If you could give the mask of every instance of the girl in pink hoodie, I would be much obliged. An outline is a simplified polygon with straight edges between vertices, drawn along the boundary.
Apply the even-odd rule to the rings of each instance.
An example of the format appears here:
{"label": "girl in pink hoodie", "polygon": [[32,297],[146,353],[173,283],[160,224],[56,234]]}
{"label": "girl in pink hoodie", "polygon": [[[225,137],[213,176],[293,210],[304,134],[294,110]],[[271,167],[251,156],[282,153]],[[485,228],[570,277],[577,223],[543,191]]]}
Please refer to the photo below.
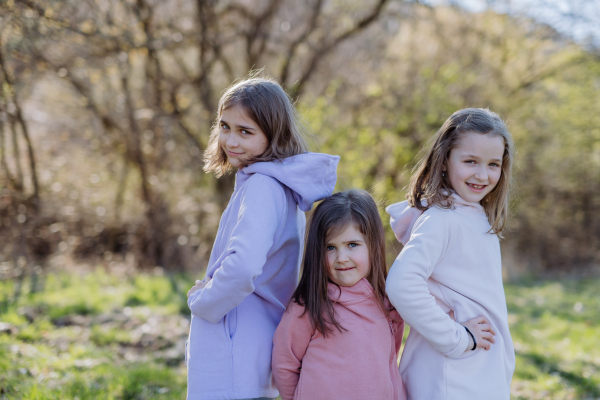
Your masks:
{"label": "girl in pink hoodie", "polygon": [[294,399],[346,399],[406,400],[406,393],[396,364],[404,329],[404,322],[391,306],[385,295],[385,283],[386,275],[384,230],[376,204],[371,196],[364,191],[352,190],[335,194],[325,199],[315,210],[309,225],[301,280],[275,333],[272,363],[272,370],[276,385],[283,400]]}

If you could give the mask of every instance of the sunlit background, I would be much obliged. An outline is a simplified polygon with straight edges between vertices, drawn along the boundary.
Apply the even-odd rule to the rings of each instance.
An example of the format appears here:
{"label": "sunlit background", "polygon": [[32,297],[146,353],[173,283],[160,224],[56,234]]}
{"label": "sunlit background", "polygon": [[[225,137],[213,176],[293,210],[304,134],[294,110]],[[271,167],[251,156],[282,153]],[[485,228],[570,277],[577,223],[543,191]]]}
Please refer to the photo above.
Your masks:
{"label": "sunlit background", "polygon": [[[399,0],[241,0],[12,0],[0,2],[0,357],[0,398],[56,399],[113,398],[119,399],[182,398],[185,388],[183,349],[190,321],[184,293],[204,272],[219,221],[233,187],[233,176],[217,179],[202,172],[202,158],[221,92],[230,84],[258,68],[279,81],[292,97],[309,131],[313,150],[340,155],[337,190],[360,188],[369,190],[382,206],[401,200],[420,150],[451,113],[463,107],[488,107],[505,118],[518,148],[510,229],[502,243],[509,315],[517,352],[517,368],[512,387],[514,399],[600,399],[600,352],[596,343],[600,298],[595,290],[600,280],[600,176],[600,0],[403,1]],[[387,224],[389,262],[401,251]]]}

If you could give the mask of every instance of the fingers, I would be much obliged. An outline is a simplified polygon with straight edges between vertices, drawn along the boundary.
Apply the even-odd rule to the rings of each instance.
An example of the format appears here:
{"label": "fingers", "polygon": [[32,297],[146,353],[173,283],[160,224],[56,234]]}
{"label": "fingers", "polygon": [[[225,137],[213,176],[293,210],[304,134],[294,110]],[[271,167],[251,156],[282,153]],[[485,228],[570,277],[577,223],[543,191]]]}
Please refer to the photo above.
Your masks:
{"label": "fingers", "polygon": [[486,351],[490,349],[492,344],[496,342],[494,337],[496,334],[496,332],[485,316],[481,315],[465,322],[463,325],[467,326],[475,338],[477,343],[477,348],[482,348],[486,350]]}
{"label": "fingers", "polygon": [[199,288],[198,286],[193,286],[187,293],[187,297],[189,298],[191,294],[192,294],[196,291],[200,289]]}
{"label": "fingers", "polygon": [[196,291],[204,288],[208,283],[211,279],[210,277],[207,277],[205,281],[200,280],[196,280],[195,282],[195,286],[194,286],[188,291],[187,295],[188,299],[190,295]]}
{"label": "fingers", "polygon": [[481,335],[482,339],[486,340],[493,344],[494,342],[495,344],[495,340],[492,334],[490,333],[485,333]]}
{"label": "fingers", "polygon": [[482,340],[477,342],[477,348],[482,348],[487,351],[488,350],[490,350],[492,342],[491,344],[489,341],[482,339]]}
{"label": "fingers", "polygon": [[476,317],[466,322],[471,322],[477,324],[479,329],[483,331],[488,331],[493,335],[497,334],[496,333],[494,329],[485,316],[481,315],[481,316]]}
{"label": "fingers", "polygon": [[455,315],[454,316],[454,312],[455,311],[451,310],[450,311],[448,314],[451,319],[456,322]]}
{"label": "fingers", "polygon": [[491,335],[495,335],[496,333],[491,324],[487,323],[484,323],[478,324],[478,328],[482,331],[491,333]]}

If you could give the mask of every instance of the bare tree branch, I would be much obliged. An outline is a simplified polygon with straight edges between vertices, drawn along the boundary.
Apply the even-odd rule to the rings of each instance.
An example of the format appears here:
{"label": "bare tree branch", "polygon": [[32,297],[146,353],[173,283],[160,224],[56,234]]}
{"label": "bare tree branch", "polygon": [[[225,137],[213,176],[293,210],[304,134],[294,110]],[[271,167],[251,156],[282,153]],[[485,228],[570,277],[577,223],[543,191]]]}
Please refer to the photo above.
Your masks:
{"label": "bare tree branch", "polygon": [[299,80],[292,86],[291,90],[294,97],[299,96],[303,90],[304,86],[315,70],[318,64],[325,55],[346,40],[362,31],[372,24],[379,16],[383,8],[389,0],[378,0],[378,2],[371,12],[363,18],[354,26],[341,34],[328,43],[326,43],[314,51],[311,58],[306,67]]}
{"label": "bare tree branch", "polygon": [[264,27],[270,22],[275,14],[280,4],[280,0],[271,0],[265,10],[260,15],[249,17],[252,23],[251,28],[245,35],[246,42],[247,64],[249,70],[255,67],[259,59],[264,52],[269,35],[268,31]]}
{"label": "bare tree branch", "polygon": [[[21,107],[17,95],[16,90],[13,83],[14,81],[10,75],[4,60],[2,43],[0,43],[0,68],[2,72],[4,80],[11,89],[12,95],[12,102],[14,105],[14,112],[16,119],[21,129],[22,134],[27,146],[32,183],[34,192],[33,195],[34,198],[39,198],[39,187],[38,183],[35,156],[27,125],[22,115]],[[20,162],[20,156],[18,144],[18,137],[15,123],[12,116],[9,114],[10,125],[13,132],[13,144],[14,148],[20,187],[23,188],[23,174]]]}
{"label": "bare tree branch", "polygon": [[287,53],[285,57],[285,62],[282,68],[282,71],[280,75],[280,83],[285,86],[289,75],[291,62],[295,55],[297,49],[300,44],[305,42],[311,33],[316,29],[317,25],[318,18],[321,13],[323,5],[323,0],[316,0],[311,10],[311,15],[309,23],[307,28],[297,39],[292,42],[288,48]]}

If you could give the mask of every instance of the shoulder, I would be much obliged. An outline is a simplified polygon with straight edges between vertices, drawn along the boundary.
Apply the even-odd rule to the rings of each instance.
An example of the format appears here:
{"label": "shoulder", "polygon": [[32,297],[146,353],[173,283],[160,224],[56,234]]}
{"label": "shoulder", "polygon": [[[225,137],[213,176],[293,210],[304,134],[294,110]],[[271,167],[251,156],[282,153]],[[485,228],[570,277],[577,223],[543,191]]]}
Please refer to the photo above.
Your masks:
{"label": "shoulder", "polygon": [[292,300],[291,300],[282,317],[280,324],[282,326],[294,326],[299,329],[306,330],[312,330],[312,326],[309,315],[304,306],[298,304]]}
{"label": "shoulder", "polygon": [[280,202],[284,201],[286,198],[285,190],[283,186],[279,181],[272,177],[258,173],[254,173],[246,180],[244,187],[244,198],[255,198],[260,199],[261,203],[267,203],[275,201]]}
{"label": "shoulder", "polygon": [[259,173],[253,173],[248,179],[245,186],[248,188],[260,188],[283,193],[284,189],[282,184],[276,179],[267,175]]}
{"label": "shoulder", "polygon": [[456,214],[455,210],[449,209],[444,209],[439,207],[433,206],[428,209],[419,217],[415,223],[415,230],[418,227],[425,226],[433,228],[450,228],[454,226],[456,222]]}
{"label": "shoulder", "polygon": [[285,313],[290,315],[291,316],[299,318],[308,317],[308,313],[305,313],[306,308],[303,306],[297,303],[292,299],[288,305],[286,309]]}

